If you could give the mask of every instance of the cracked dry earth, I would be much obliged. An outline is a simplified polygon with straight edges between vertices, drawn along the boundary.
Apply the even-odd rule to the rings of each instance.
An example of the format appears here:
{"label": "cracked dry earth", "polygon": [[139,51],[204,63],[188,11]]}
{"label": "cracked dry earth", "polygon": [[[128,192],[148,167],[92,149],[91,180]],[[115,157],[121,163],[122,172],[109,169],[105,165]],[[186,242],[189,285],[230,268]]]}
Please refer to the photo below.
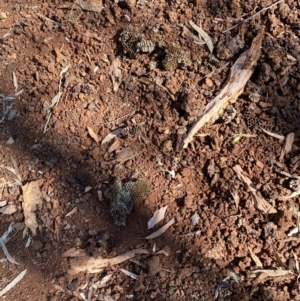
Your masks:
{"label": "cracked dry earth", "polygon": [[[299,205],[299,190],[300,80],[300,2],[293,0],[282,1],[229,31],[222,32],[275,2],[268,0],[255,1],[203,0],[103,1],[103,8],[100,12],[77,9],[71,1],[56,0],[46,1],[0,1],[0,85],[1,117],[0,132],[1,212],[8,206],[14,210],[1,214],[1,236],[12,222],[17,225],[5,247],[20,265],[10,263],[1,250],[0,289],[4,289],[22,270],[27,269],[25,277],[3,296],[3,300],[108,300],[300,300],[297,264],[300,257],[300,241],[298,237]],[[186,149],[182,148],[184,136],[205,107],[218,93],[226,82],[231,67],[241,53],[250,48],[253,39],[264,27],[262,51],[253,74],[240,97],[219,120],[202,128]],[[127,181],[131,179],[143,179],[148,185],[148,197],[136,200],[124,226],[117,226],[111,213],[110,200],[104,194],[116,180]],[[4,168],[17,166],[23,183],[37,182],[43,200],[36,210],[37,232],[29,246],[25,245],[28,238],[21,235],[24,224],[24,195],[14,176]],[[70,258],[61,255],[72,247],[85,256],[112,258],[135,249],[143,249],[144,253],[117,265],[110,265],[95,273],[70,271]],[[258,196],[273,206],[275,213],[265,214],[253,204],[250,191],[232,168],[238,164],[252,182]],[[140,51],[131,56],[124,52],[120,37],[129,24],[148,41],[137,46]],[[204,29],[212,39],[214,49],[211,54],[207,46],[194,43],[195,32],[189,25],[190,20]],[[149,231],[146,224],[156,210],[167,205],[165,219]],[[176,49],[191,61],[183,65],[178,61],[165,67],[169,49]],[[284,148],[285,142],[262,131],[261,125],[284,138],[294,132],[294,140],[289,149]],[[174,218],[175,222],[164,234],[150,241],[144,238]],[[116,130],[117,135],[107,143],[101,143],[108,134]],[[139,278],[134,279],[123,273],[121,269],[135,273]]]}

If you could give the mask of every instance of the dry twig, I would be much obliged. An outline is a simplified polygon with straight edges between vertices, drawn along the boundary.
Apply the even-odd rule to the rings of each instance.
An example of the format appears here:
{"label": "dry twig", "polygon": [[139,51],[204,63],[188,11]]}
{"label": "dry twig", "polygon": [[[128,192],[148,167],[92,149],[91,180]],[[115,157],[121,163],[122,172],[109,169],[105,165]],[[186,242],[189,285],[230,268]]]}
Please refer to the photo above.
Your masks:
{"label": "dry twig", "polygon": [[245,19],[240,20],[240,22],[233,26],[228,29],[226,29],[226,30],[222,32],[225,33],[232,30],[233,29],[238,26],[243,22],[246,22],[253,18],[259,14],[263,13],[262,12],[267,10],[271,8],[284,1],[286,0],[280,0],[276,2],[266,7],[265,7],[258,12],[244,20]]}

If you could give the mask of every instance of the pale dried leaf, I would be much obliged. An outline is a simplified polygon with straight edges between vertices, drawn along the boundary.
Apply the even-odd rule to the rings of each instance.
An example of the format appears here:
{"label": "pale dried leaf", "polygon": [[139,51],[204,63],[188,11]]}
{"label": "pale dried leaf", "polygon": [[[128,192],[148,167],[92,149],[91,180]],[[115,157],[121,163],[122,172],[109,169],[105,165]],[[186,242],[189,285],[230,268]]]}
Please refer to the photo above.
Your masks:
{"label": "pale dried leaf", "polygon": [[122,71],[120,67],[121,67],[121,62],[119,58],[117,58],[113,60],[111,65],[110,68],[109,74],[111,77],[111,78],[113,85],[113,90],[115,93],[118,89],[122,81]]}
{"label": "pale dried leaf", "polygon": [[14,175],[15,177],[14,179],[17,184],[17,185],[22,186],[22,183],[19,179],[17,173],[14,168],[6,166],[0,165],[0,167],[5,169]]}
{"label": "pale dried leaf", "polygon": [[168,206],[167,205],[163,207],[162,207],[154,212],[153,216],[149,219],[148,224],[148,229],[150,229],[152,228],[159,222],[163,219],[164,219],[165,213]]}
{"label": "pale dried leaf", "polygon": [[13,156],[11,156],[11,160],[13,164],[15,172],[15,174],[20,182],[24,181],[22,179],[22,177],[19,170],[18,165],[16,161]]}
{"label": "pale dried leaf", "polygon": [[261,130],[270,136],[283,141],[285,138],[284,136],[271,132],[266,130],[262,128],[261,129]]}
{"label": "pale dried leaf", "polygon": [[65,217],[68,217],[72,215],[77,212],[77,207],[74,207],[71,211],[66,214]]}
{"label": "pale dried leaf", "polygon": [[119,128],[115,130],[110,133],[102,140],[101,145],[102,145],[109,142],[110,141],[121,134],[123,129],[121,128]]}
{"label": "pale dried leaf", "polygon": [[14,204],[10,204],[10,205],[5,206],[1,208],[0,209],[0,213],[1,213],[5,214],[10,215],[16,212],[17,210],[16,206]]}
{"label": "pale dried leaf", "polygon": [[12,73],[13,75],[13,83],[15,90],[16,93],[18,89],[18,83],[17,78],[14,72]]}
{"label": "pale dried leaf", "polygon": [[32,241],[32,238],[29,236],[25,245],[25,248],[27,248],[31,245]]}
{"label": "pale dried leaf", "polygon": [[17,263],[16,261],[9,253],[6,247],[4,240],[1,237],[0,240],[0,246],[2,249],[6,257],[9,261],[10,262],[14,264],[19,265],[18,261]]}
{"label": "pale dried leaf", "polygon": [[86,256],[86,254],[84,250],[82,249],[73,248],[69,249],[60,255],[63,257],[79,257]]}
{"label": "pale dried leaf", "polygon": [[260,260],[256,255],[257,254],[254,254],[252,250],[248,245],[248,249],[250,253],[250,255],[252,259],[255,263],[258,268],[262,268],[263,266],[262,262]]}
{"label": "pale dried leaf", "polygon": [[23,210],[24,210],[25,224],[31,231],[35,236],[36,234],[36,230],[38,226],[36,215],[34,211],[36,210],[37,206],[41,205],[42,203],[42,197],[40,189],[38,184],[37,181],[33,181],[28,183],[22,187],[23,191],[23,198],[24,200],[22,204]]}
{"label": "pale dried leaf", "polygon": [[153,233],[145,238],[146,239],[153,239],[161,235],[173,224],[174,224],[175,220],[173,217],[169,222]]}
{"label": "pale dried leaf", "polygon": [[118,139],[115,139],[115,140],[109,148],[108,151],[108,153],[110,153],[119,149],[120,145],[120,143]]}
{"label": "pale dried leaf", "polygon": [[241,181],[248,186],[247,187],[250,191],[251,198],[254,205],[257,209],[262,211],[263,212],[268,214],[275,213],[278,211],[273,207],[265,200],[261,197],[258,196],[257,191],[255,188],[255,186],[250,179],[242,174],[243,170],[242,169],[239,165],[234,165],[233,169],[236,173],[240,181]]}
{"label": "pale dried leaf", "polygon": [[198,224],[200,217],[198,213],[196,212],[192,215],[191,219],[191,223],[194,227],[197,223]]}
{"label": "pale dried leaf", "polygon": [[[190,20],[189,22],[193,29],[197,31],[199,35],[203,38],[204,41],[207,45],[211,53],[212,53],[214,48],[212,40],[208,34],[201,28],[194,23],[194,22]],[[201,39],[199,42],[202,43]]]}
{"label": "pale dried leaf", "polygon": [[267,276],[272,277],[276,277],[288,275],[293,273],[289,270],[271,270],[265,269],[261,269],[259,270],[255,270],[251,272],[256,274],[265,273]]}
{"label": "pale dried leaf", "polygon": [[22,279],[25,275],[27,271],[27,269],[26,269],[23,271],[11,282],[2,290],[0,292],[0,296],[2,296],[11,289],[18,283],[19,283],[20,279],[21,281]]}
{"label": "pale dried leaf", "polygon": [[98,136],[91,127],[87,126],[88,132],[91,137],[98,143],[100,140]]}
{"label": "pale dried leaf", "polygon": [[290,237],[296,237],[297,235],[295,234],[298,234],[299,230],[299,229],[300,228],[296,227],[291,230],[289,232],[287,236]]}
{"label": "pale dried leaf", "polygon": [[131,272],[121,268],[120,270],[126,275],[136,280],[138,279],[138,275],[135,274]]}
{"label": "pale dried leaf", "polygon": [[110,279],[113,275],[114,274],[109,274],[105,276],[100,280],[100,284],[106,284]]}

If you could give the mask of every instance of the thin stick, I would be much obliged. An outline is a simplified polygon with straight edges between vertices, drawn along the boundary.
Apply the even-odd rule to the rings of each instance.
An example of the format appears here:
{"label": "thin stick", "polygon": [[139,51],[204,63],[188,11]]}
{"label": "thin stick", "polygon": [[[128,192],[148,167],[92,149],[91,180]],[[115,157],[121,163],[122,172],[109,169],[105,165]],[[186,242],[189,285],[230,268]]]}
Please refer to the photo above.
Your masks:
{"label": "thin stick", "polygon": [[238,26],[243,22],[247,22],[249,20],[253,18],[257,15],[267,10],[284,1],[286,0],[280,0],[276,2],[267,7],[264,8],[258,12],[244,20],[245,19],[240,20],[240,22],[228,29],[227,29],[221,33],[225,33],[233,29]]}

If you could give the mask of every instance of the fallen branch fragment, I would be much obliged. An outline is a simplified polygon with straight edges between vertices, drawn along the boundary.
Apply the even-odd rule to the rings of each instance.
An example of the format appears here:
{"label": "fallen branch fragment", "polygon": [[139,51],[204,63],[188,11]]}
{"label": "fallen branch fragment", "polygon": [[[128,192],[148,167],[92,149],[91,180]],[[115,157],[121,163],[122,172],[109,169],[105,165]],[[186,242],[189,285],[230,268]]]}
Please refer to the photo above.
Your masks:
{"label": "fallen branch fragment", "polygon": [[233,168],[238,177],[243,183],[247,185],[247,187],[250,191],[250,193],[254,207],[263,212],[269,214],[278,212],[277,211],[277,210],[269,204],[266,200],[261,197],[258,196],[257,191],[254,184],[252,183],[250,179],[242,174],[243,170],[242,169],[239,165],[235,165]]}
{"label": "fallen branch fragment", "polygon": [[245,19],[240,20],[240,22],[235,25],[224,31],[222,32],[225,33],[233,29],[239,25],[243,22],[246,22],[253,18],[259,14],[263,13],[262,12],[267,10],[284,1],[286,0],[280,0],[272,4],[267,7],[265,7],[259,11],[257,12],[253,15],[244,20]]}
{"label": "fallen branch fragment", "polygon": [[253,72],[256,64],[260,56],[261,50],[261,45],[264,29],[262,29],[260,33],[254,38],[251,48],[243,53],[240,56],[232,67],[230,73],[229,79],[226,85],[216,97],[210,102],[206,106],[203,113],[195,122],[184,140],[184,144],[183,148],[186,148],[192,140],[194,136],[205,124],[209,122],[213,122],[220,117],[226,107],[230,104],[235,103],[239,95],[241,95],[243,91],[245,86]]}
{"label": "fallen branch fragment", "polygon": [[115,265],[119,264],[132,258],[137,254],[148,254],[148,251],[143,249],[136,249],[121,255],[111,258],[105,258],[91,257],[87,256],[75,258],[70,259],[70,269],[68,272],[73,275],[79,273],[79,272],[98,273],[104,268],[108,266]]}

